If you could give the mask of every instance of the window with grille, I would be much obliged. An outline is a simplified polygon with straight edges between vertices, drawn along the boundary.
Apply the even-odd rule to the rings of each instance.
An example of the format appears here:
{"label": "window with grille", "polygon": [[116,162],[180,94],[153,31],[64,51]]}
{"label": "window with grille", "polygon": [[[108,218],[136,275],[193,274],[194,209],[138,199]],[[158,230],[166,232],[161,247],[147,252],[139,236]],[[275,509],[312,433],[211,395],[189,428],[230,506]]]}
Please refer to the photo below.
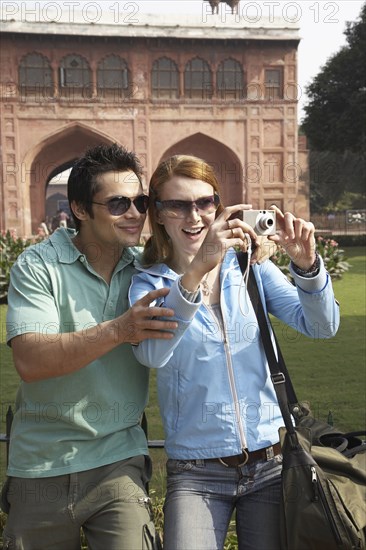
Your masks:
{"label": "window with grille", "polygon": [[80,56],[76,55],[69,55],[62,59],[60,67],[60,90],[62,96],[71,97],[73,95],[85,97],[91,97],[92,93],[92,84],[91,71],[87,60]]}
{"label": "window with grille", "polygon": [[97,71],[97,80],[98,96],[108,97],[109,96],[126,97],[129,87],[129,73],[126,61],[118,56],[116,55],[110,55],[106,57],[99,63]]}
{"label": "window with grille", "polygon": [[152,97],[156,98],[175,99],[179,98],[179,73],[176,64],[171,59],[165,58],[160,58],[154,62],[152,69]]}
{"label": "window with grille", "polygon": [[47,58],[40,54],[36,53],[31,53],[23,57],[19,66],[19,86],[21,94],[39,96],[40,98],[53,96],[53,82],[52,69]]}
{"label": "window with grille", "polygon": [[207,62],[199,58],[195,58],[187,63],[185,70],[184,81],[185,93],[185,97],[204,100],[212,97],[213,93],[212,84],[212,74],[209,66]]}
{"label": "window with grille", "polygon": [[279,99],[283,98],[283,71],[281,67],[277,69],[265,69],[265,100],[272,100]]}
{"label": "window with grille", "polygon": [[228,100],[233,99],[239,99],[245,97],[243,72],[241,64],[237,60],[231,59],[226,59],[219,65],[217,73],[217,94],[219,98]]}

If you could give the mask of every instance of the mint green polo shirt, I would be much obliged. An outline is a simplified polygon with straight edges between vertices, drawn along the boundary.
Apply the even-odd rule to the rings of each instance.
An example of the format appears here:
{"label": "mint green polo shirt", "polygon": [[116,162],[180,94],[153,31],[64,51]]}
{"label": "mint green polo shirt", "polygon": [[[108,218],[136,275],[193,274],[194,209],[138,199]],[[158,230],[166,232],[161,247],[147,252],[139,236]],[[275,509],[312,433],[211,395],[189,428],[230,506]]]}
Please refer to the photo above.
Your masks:
{"label": "mint green polo shirt", "polygon": [[[148,399],[148,369],[137,362],[129,344],[122,344],[85,367],[71,374],[37,382],[28,383],[21,381],[17,396],[11,435],[8,475],[28,478],[53,476],[87,470],[141,454],[148,454],[146,438],[140,426],[140,419]],[[128,293],[131,277],[135,271],[133,263],[138,250],[133,248],[124,251],[116,267],[109,286],[91,267],[84,256],[72,243],[73,230],[58,229],[49,239],[26,249],[13,266],[8,298],[7,341],[18,335],[34,332],[39,333],[39,338],[54,341],[63,333],[81,331],[121,315],[128,307]]]}

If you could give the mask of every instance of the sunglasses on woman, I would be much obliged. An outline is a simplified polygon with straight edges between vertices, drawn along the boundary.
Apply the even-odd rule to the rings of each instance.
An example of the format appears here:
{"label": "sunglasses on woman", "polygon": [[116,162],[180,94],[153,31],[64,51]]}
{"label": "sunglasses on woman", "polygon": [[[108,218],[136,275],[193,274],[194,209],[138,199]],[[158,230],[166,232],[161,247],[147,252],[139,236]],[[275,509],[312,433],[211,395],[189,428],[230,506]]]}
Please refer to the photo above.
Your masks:
{"label": "sunglasses on woman", "polygon": [[190,215],[193,208],[201,215],[207,215],[216,211],[220,203],[219,195],[215,194],[214,195],[200,198],[194,201],[175,200],[155,201],[156,208],[163,214],[168,217],[182,219]]}
{"label": "sunglasses on woman", "polygon": [[116,196],[103,203],[95,201],[89,201],[90,203],[95,204],[101,205],[107,207],[110,214],[115,216],[119,216],[127,212],[133,203],[139,213],[143,214],[146,213],[149,205],[149,196],[142,194],[133,199],[123,196]]}

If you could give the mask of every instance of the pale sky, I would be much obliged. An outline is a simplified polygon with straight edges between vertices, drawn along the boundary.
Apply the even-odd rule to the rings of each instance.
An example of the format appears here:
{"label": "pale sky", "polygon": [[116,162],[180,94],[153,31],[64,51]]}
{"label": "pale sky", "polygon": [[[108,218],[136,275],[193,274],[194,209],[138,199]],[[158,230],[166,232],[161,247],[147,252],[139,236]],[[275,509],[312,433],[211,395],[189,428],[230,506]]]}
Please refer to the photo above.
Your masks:
{"label": "pale sky", "polygon": [[[253,1],[241,0],[236,21],[245,23],[258,22],[261,18],[267,19],[279,18],[284,23],[294,23],[299,26],[299,32],[301,39],[298,50],[299,122],[303,116],[303,106],[306,101],[305,86],[309,84],[329,58],[347,43],[343,32],[346,26],[346,21],[355,21],[360,14],[364,0],[338,0],[334,1],[322,0],[299,0],[295,1],[279,0],[257,0]],[[7,20],[12,18],[33,21],[35,12],[48,19],[57,18],[59,13],[63,16],[80,10],[91,21],[94,16],[98,20],[98,12],[102,13],[102,19],[118,16],[119,23],[133,23],[141,15],[161,13],[178,15],[183,14],[201,16],[205,23],[209,22],[211,10],[208,2],[200,0],[133,0],[119,1],[101,0],[97,1],[85,0],[68,0],[31,2],[1,0],[1,18]],[[231,9],[225,4],[221,4],[219,17],[221,22],[230,21]]]}

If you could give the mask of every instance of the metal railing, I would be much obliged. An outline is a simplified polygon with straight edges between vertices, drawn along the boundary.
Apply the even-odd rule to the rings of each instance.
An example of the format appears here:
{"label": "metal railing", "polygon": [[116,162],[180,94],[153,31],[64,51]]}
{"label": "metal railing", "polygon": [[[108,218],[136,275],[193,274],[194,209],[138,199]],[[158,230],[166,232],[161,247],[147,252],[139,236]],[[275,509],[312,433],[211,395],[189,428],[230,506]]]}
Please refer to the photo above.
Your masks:
{"label": "metal railing", "polygon": [[13,419],[13,412],[11,406],[9,406],[7,410],[6,417],[6,433],[0,433],[0,442],[6,443],[6,459],[8,465],[8,463],[10,438],[10,435],[11,427]]}
{"label": "metal railing", "polygon": [[325,214],[315,214],[311,215],[311,220],[315,227],[318,233],[324,232],[328,234],[359,235],[366,233],[366,210],[346,210],[348,211]]}

